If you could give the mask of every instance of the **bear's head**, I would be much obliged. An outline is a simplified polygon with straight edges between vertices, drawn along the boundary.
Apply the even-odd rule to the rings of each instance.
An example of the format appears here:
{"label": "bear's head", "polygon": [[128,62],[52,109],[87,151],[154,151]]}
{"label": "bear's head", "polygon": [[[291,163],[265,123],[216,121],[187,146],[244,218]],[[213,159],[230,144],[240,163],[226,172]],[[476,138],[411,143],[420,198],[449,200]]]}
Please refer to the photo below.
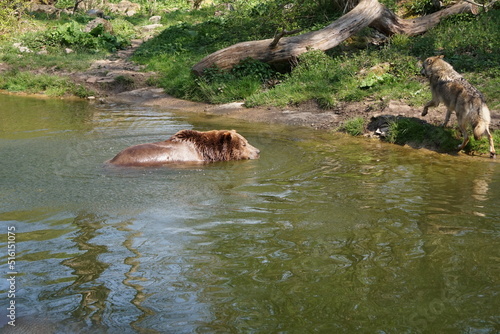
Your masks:
{"label": "bear's head", "polygon": [[260,150],[249,144],[248,141],[234,130],[214,130],[205,132],[201,132],[193,130],[181,130],[172,137],[172,140],[179,141],[188,141],[194,143],[197,150],[203,157],[205,161],[223,161],[234,160],[255,159],[259,158]]}

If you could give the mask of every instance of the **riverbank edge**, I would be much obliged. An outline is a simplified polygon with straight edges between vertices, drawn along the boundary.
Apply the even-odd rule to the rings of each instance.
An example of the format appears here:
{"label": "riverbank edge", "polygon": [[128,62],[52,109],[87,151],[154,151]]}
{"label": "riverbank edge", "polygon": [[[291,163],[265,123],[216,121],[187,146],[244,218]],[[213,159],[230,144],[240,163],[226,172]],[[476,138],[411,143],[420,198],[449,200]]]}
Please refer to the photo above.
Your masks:
{"label": "riverbank edge", "polygon": [[[368,100],[357,102],[340,103],[336,108],[326,109],[320,108],[314,100],[292,107],[281,108],[275,107],[257,107],[249,108],[245,107],[244,102],[235,102],[216,105],[179,99],[164,93],[162,88],[141,88],[135,90],[127,91],[109,96],[101,99],[101,103],[123,103],[127,104],[154,107],[163,109],[202,113],[209,115],[214,115],[234,118],[252,122],[308,127],[319,130],[339,131],[345,123],[356,118],[362,118],[365,124],[363,135],[369,137],[379,137],[389,121],[399,117],[417,119],[423,123],[437,125],[442,123],[447,109],[443,105],[429,110],[428,115],[424,117],[420,116],[423,107],[411,106],[400,100]],[[500,114],[492,110],[490,130],[500,130]],[[451,119],[452,127],[456,119],[454,114]]]}
{"label": "riverbank edge", "polygon": [[[114,93],[105,94],[89,99],[90,103],[113,104],[124,104],[133,106],[157,108],[161,110],[203,114],[209,116],[217,116],[258,123],[275,124],[299,127],[307,127],[321,131],[342,131],[342,126],[347,122],[356,118],[362,118],[365,124],[362,136],[379,140],[383,140],[388,127],[388,123],[398,117],[418,119],[421,123],[438,124],[442,123],[446,110],[444,106],[431,109],[425,118],[420,116],[422,108],[408,105],[404,101],[390,100],[385,101],[377,100],[369,100],[339,104],[335,109],[321,109],[313,100],[297,106],[284,108],[266,107],[246,108],[243,101],[217,105],[180,99],[166,94],[162,88],[152,87],[143,87],[137,89]],[[441,153],[465,156],[470,155],[458,152],[443,152],[437,148],[429,146],[423,143],[405,143],[408,147]],[[14,93],[0,90],[0,94],[14,95],[48,99],[53,98],[43,94]],[[492,111],[492,121],[490,127],[491,131],[500,129],[500,117],[499,113]],[[453,115],[450,123],[455,127],[456,120]],[[76,97],[63,97],[68,100],[80,99]],[[487,157],[486,153],[479,156]]]}
{"label": "riverbank edge", "polygon": [[[405,100],[377,99],[368,98],[357,102],[341,102],[329,109],[321,108],[317,102],[313,100],[297,105],[282,107],[263,106],[250,108],[245,107],[244,102],[235,102],[217,105],[180,99],[166,94],[162,88],[148,85],[148,81],[158,75],[154,72],[145,72],[143,66],[131,61],[131,56],[146,39],[133,39],[130,46],[106,58],[94,61],[87,70],[68,73],[60,70],[50,74],[66,78],[74,84],[94,93],[88,100],[95,103],[114,103],[153,107],[168,110],[174,110],[219,116],[252,122],[307,127],[318,130],[343,131],[342,127],[355,119],[357,123],[355,133],[387,142],[386,138],[389,134],[390,123],[398,119],[409,119],[429,129],[428,125],[437,126],[443,122],[446,109],[443,105],[431,109],[425,117],[421,116],[423,106],[410,106]],[[417,140],[403,144],[416,149],[426,149],[443,153],[456,154],[456,151],[445,151],[431,140]],[[491,110],[491,131],[500,130],[500,111]],[[44,98],[43,94],[12,93],[0,90],[0,93],[20,95],[28,95]],[[9,69],[8,65],[0,63],[0,74]],[[453,114],[450,125],[456,128],[456,118]],[[359,119],[363,120],[361,129],[359,129]],[[74,99],[74,96],[65,96],[64,99]]]}

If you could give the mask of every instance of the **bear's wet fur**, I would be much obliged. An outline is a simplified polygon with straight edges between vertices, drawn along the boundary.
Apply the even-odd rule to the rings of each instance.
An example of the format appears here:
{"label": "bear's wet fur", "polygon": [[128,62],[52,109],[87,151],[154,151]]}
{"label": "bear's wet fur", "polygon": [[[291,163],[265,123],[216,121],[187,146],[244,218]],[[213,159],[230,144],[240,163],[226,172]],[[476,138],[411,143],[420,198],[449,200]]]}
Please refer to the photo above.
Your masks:
{"label": "bear's wet fur", "polygon": [[234,130],[213,130],[204,132],[193,130],[181,130],[165,141],[135,145],[124,149],[108,162],[114,165],[125,166],[158,166],[174,162],[210,162],[236,160],[251,159],[258,159],[260,151],[248,143],[248,141]]}

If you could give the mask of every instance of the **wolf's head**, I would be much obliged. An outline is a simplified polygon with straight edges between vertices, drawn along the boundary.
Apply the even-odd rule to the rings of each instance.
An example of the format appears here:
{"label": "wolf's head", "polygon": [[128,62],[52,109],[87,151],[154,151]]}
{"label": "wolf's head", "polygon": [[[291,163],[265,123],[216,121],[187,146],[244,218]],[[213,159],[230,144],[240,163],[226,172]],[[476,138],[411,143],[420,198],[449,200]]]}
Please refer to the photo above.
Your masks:
{"label": "wolf's head", "polygon": [[442,55],[427,58],[422,64],[421,74],[425,76],[431,80],[449,81],[456,80],[463,77],[457,72],[456,72],[450,64],[443,60],[444,56]]}
{"label": "wolf's head", "polygon": [[438,55],[440,56],[436,56],[430,57],[424,60],[421,64],[422,65],[421,74],[427,77],[429,77],[434,73],[433,66],[437,65],[439,66],[440,61],[447,64],[447,63],[443,61],[444,55]]}

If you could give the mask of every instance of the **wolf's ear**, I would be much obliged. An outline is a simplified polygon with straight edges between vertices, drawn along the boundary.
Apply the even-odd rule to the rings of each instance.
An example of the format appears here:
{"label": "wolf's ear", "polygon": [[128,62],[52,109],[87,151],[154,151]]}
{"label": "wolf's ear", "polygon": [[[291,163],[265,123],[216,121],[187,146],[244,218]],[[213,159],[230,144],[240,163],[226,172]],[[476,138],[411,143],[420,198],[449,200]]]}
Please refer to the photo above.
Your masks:
{"label": "wolf's ear", "polygon": [[436,57],[439,59],[443,59],[444,57],[444,55],[440,55]]}

